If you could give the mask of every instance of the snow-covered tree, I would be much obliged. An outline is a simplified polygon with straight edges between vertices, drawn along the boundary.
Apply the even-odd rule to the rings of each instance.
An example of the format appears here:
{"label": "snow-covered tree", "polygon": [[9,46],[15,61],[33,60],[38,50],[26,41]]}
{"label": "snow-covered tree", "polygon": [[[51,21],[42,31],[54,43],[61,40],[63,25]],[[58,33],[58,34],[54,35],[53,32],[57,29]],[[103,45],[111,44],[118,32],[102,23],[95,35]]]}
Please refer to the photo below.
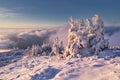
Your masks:
{"label": "snow-covered tree", "polygon": [[104,24],[101,18],[100,19],[100,15],[96,14],[95,15],[93,18],[93,23],[91,19],[87,19],[87,24],[84,24],[86,23],[82,20],[81,19],[79,23],[76,23],[76,20],[75,22],[72,16],[70,19],[70,26],[71,26],[68,32],[68,43],[65,49],[64,57],[65,56],[67,56],[77,54],[83,54],[82,50],[83,51],[84,49],[84,51],[88,50],[89,52],[90,53],[99,54],[100,51],[106,49],[104,48],[108,48],[109,43],[107,42],[109,41],[104,38]]}
{"label": "snow-covered tree", "polygon": [[41,47],[38,45],[33,45],[31,49],[31,56],[33,56],[41,54]]}
{"label": "snow-covered tree", "polygon": [[61,41],[59,45],[59,53],[62,54],[63,54],[64,50],[63,41]]}
{"label": "snow-covered tree", "polygon": [[105,49],[108,48],[109,43],[107,42],[109,41],[104,38],[104,24],[101,18],[100,19],[100,15],[96,14],[95,14],[93,18],[94,24],[95,22],[94,26],[94,30],[95,36],[96,38],[94,43],[96,43],[94,46],[95,54],[99,54],[100,51]]}
{"label": "snow-covered tree", "polygon": [[84,29],[83,25],[84,27],[84,22],[82,21],[81,20],[82,24],[81,22],[80,27],[79,29],[79,25],[74,21],[72,17],[70,19],[70,26],[71,26],[69,30],[68,37],[68,42],[67,46],[65,50],[64,56],[73,55],[76,53],[79,53],[80,50],[78,49],[84,47],[82,45],[82,41],[84,37],[83,38],[84,32],[82,32]]}
{"label": "snow-covered tree", "polygon": [[50,57],[54,55],[55,55],[57,59],[60,59],[62,56],[64,52],[64,50],[63,41],[60,41],[58,37],[56,37],[53,42],[52,49],[52,50],[49,56]]}
{"label": "snow-covered tree", "polygon": [[49,55],[51,53],[52,49],[53,48],[49,45],[51,44],[45,43],[43,43],[42,47],[41,45],[42,55]]}
{"label": "snow-covered tree", "polygon": [[50,56],[53,55],[59,55],[59,51],[60,53],[59,48],[59,40],[57,36],[53,42],[52,49],[52,53],[51,51]]}
{"label": "snow-covered tree", "polygon": [[31,52],[31,56],[34,56],[35,54],[35,45],[32,45]]}

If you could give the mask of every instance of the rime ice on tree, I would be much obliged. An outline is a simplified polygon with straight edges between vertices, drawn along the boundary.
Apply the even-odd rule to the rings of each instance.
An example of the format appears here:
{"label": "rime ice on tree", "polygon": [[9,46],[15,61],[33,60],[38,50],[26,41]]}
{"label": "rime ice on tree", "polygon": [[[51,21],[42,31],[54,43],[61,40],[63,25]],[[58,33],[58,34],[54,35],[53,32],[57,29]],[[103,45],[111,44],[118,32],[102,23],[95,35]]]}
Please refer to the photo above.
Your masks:
{"label": "rime ice on tree", "polygon": [[57,55],[63,54],[64,47],[63,46],[63,42],[62,41],[60,42],[58,37],[56,37],[53,43],[52,49],[52,53],[51,51],[50,56],[53,55],[53,54],[59,56]]}
{"label": "rime ice on tree", "polygon": [[101,20],[99,15],[98,14],[95,14],[94,18],[93,16],[93,20],[95,24],[92,24],[94,23],[90,20],[92,19],[87,19],[87,24],[85,24],[83,20],[80,20],[78,24],[76,21],[75,22],[72,16],[70,19],[70,26],[71,26],[69,30],[68,37],[68,44],[65,50],[65,56],[77,54],[86,54],[82,51],[89,51],[89,53],[91,53],[98,54],[99,52],[100,51],[106,49],[104,48],[108,48],[108,40],[105,40],[104,37],[104,25],[102,20]]}
{"label": "rime ice on tree", "polygon": [[59,54],[59,41],[58,36],[54,41],[52,49],[52,51],[55,55]]}
{"label": "rime ice on tree", "polygon": [[96,37],[95,42],[96,44],[94,46],[95,54],[98,54],[99,52],[100,51],[106,49],[104,48],[108,48],[109,42],[108,44],[108,40],[104,39],[104,24],[100,17],[100,15],[96,14],[95,14],[93,18],[94,22],[95,22],[94,26],[94,30],[95,36]]}
{"label": "rime ice on tree", "polygon": [[[84,33],[85,28],[84,23],[85,22],[81,21],[79,26],[73,19],[71,16],[70,21],[70,26],[71,26],[69,30],[68,39],[68,44],[65,50],[65,56],[72,55],[77,54],[75,53],[80,53],[80,49],[84,47],[84,44],[83,46],[84,43],[83,44],[84,41],[84,36],[82,36],[86,34],[84,34],[85,32]],[[80,26],[80,29],[79,27]]]}

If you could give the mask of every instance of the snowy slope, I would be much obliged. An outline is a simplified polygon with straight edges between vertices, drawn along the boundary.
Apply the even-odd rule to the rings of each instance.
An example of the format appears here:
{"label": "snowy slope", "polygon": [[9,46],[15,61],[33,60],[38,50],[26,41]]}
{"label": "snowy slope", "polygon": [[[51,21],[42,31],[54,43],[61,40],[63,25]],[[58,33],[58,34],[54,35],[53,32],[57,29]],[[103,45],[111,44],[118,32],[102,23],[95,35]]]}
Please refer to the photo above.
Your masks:
{"label": "snowy slope", "polygon": [[50,58],[42,56],[40,57],[30,57],[24,56],[23,58],[18,61],[14,63],[8,65],[0,68],[0,80],[120,80],[120,57],[113,58],[109,60],[105,60],[104,58],[97,58],[94,56],[90,57],[78,58],[74,58],[63,60],[59,60],[55,57]]}

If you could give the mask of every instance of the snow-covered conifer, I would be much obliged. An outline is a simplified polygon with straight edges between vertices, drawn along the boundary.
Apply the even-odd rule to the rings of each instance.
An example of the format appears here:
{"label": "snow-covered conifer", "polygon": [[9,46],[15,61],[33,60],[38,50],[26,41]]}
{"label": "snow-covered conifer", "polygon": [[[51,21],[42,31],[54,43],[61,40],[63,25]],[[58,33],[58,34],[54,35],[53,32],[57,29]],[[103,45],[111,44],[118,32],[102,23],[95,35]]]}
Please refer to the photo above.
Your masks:
{"label": "snow-covered conifer", "polygon": [[106,49],[104,48],[108,48],[109,43],[107,42],[109,41],[104,38],[104,24],[101,18],[100,19],[100,15],[96,14],[95,15],[93,18],[93,22],[94,21],[93,23],[91,19],[87,19],[87,24],[84,24],[86,23],[82,20],[79,21],[79,23],[76,23],[76,20],[75,22],[72,16],[70,19],[70,26],[71,26],[68,33],[68,43],[65,49],[64,57],[65,56],[67,56],[77,54],[81,54],[82,52],[83,51],[88,50],[90,54],[91,53],[99,54],[100,51]]}

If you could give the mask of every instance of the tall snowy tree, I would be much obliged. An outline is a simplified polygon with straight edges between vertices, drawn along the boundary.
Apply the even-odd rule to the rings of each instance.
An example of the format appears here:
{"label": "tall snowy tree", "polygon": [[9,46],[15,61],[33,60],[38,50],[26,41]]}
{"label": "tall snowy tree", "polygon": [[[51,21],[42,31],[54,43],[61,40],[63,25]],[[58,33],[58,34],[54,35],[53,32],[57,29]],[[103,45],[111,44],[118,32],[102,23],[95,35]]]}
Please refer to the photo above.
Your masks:
{"label": "tall snowy tree", "polygon": [[100,19],[100,15],[96,14],[95,14],[93,18],[94,24],[95,22],[94,27],[95,38],[96,37],[94,44],[95,43],[94,47],[93,47],[95,51],[95,54],[99,54],[100,51],[105,49],[108,48],[109,44],[108,39],[107,41],[104,37],[104,24],[101,18]]}
{"label": "tall snowy tree", "polygon": [[100,15],[96,14],[95,15],[93,18],[93,22],[94,21],[93,23],[91,19],[87,19],[87,24],[85,24],[83,20],[79,20],[81,21],[78,23],[76,23],[76,20],[75,22],[72,16],[70,19],[70,26],[71,26],[68,33],[68,45],[66,46],[64,55],[66,56],[78,54],[85,54],[84,51],[89,51],[89,53],[98,54],[99,54],[100,51],[106,49],[104,48],[108,48],[109,43],[107,42],[109,41],[104,38],[104,24],[101,18],[100,19]]}

